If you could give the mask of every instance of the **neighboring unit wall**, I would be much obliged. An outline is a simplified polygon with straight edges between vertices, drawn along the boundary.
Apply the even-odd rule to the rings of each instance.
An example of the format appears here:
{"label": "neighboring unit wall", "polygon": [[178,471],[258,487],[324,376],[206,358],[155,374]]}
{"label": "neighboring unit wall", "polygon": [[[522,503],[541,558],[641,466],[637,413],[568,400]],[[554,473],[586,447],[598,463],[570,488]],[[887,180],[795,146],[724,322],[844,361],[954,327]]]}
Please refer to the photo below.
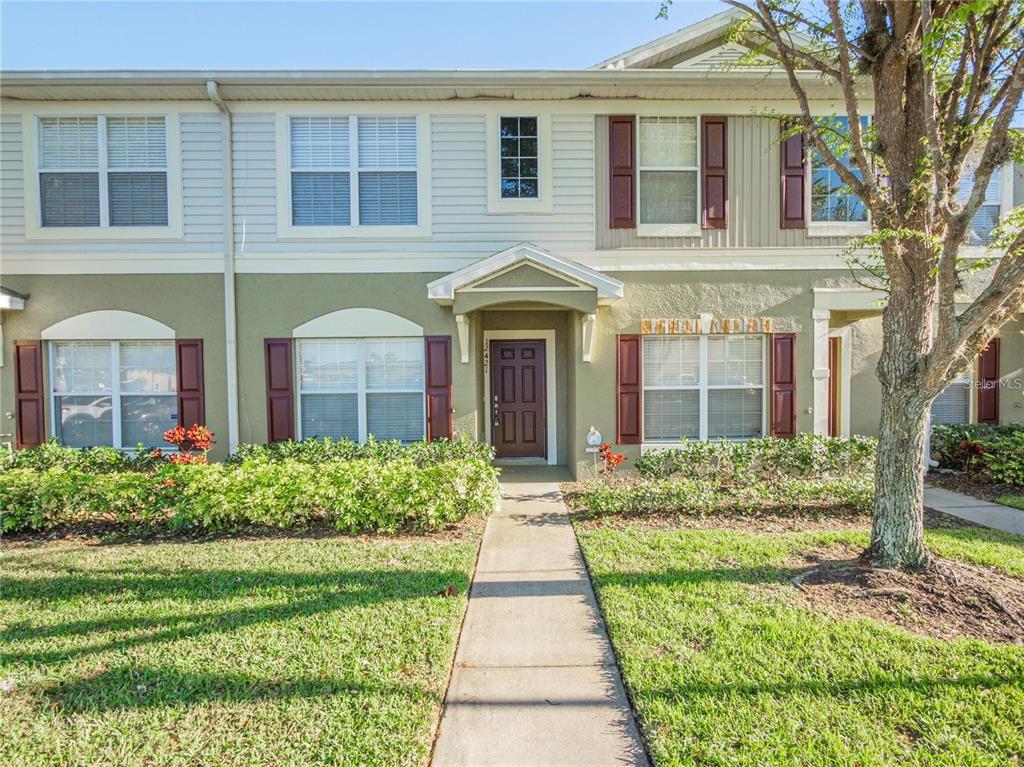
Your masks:
{"label": "neighboring unit wall", "polygon": [[[0,370],[0,411],[3,415],[2,433],[14,433],[15,425],[12,417],[7,416],[15,411],[15,372],[11,352],[15,340],[37,340],[43,330],[60,321],[87,312],[110,309],[133,312],[149,317],[173,328],[177,339],[202,339],[206,424],[216,435],[216,444],[212,452],[214,459],[227,456],[227,412],[223,295],[221,275],[181,274],[177,275],[71,275],[4,276],[4,286],[30,296],[23,311],[3,313],[4,365]],[[51,403],[48,396],[45,417],[47,434],[53,433],[53,416]],[[50,392],[49,372],[44,364],[44,379]]]}
{"label": "neighboring unit wall", "polygon": [[1024,316],[1018,315],[1017,320],[1004,326],[1000,334],[1000,423],[1024,425]]}
{"label": "neighboring unit wall", "polygon": [[843,249],[847,242],[847,237],[808,237],[805,229],[780,229],[780,152],[777,121],[753,116],[730,116],[727,123],[728,225],[726,229],[704,230],[699,237],[638,237],[635,229],[609,229],[609,196],[608,119],[605,115],[595,118],[596,220],[596,248],[802,248],[806,247]]}
{"label": "neighboring unit wall", "polygon": [[[25,221],[25,190],[28,186],[27,174],[36,172],[34,168],[23,168],[26,138],[23,134],[23,114],[36,115],[40,105],[4,103],[4,112],[0,121],[0,224],[0,246],[3,252],[2,274],[20,274],[103,272],[115,273],[175,271],[210,272],[222,270],[224,246],[223,177],[223,124],[221,116],[196,105],[175,108],[188,111],[173,111],[171,106],[140,105],[133,114],[167,114],[169,119],[177,120],[180,139],[182,237],[127,239],[114,226],[101,238],[27,239]],[[92,110],[76,104],[67,110],[69,114],[105,114],[109,105],[98,105]],[[48,103],[49,114],[62,114]]]}

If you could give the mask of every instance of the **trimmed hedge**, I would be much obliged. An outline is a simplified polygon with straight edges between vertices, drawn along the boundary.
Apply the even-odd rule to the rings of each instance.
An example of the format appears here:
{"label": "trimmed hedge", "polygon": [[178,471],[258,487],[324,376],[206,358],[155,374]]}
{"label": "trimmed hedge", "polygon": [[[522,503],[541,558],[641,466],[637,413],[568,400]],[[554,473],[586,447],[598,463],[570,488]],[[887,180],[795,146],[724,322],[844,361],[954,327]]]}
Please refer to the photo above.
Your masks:
{"label": "trimmed hedge", "polygon": [[836,438],[800,434],[792,439],[765,438],[743,442],[688,442],[672,448],[645,453],[636,461],[637,476],[608,481],[595,480],[579,484],[569,495],[570,505],[593,514],[674,514],[695,516],[768,514],[799,516],[858,516],[870,512],[873,499],[873,467],[877,440],[862,437]]}
{"label": "trimmed hedge", "polygon": [[715,441],[687,442],[675,447],[645,453],[636,462],[636,469],[641,476],[653,479],[675,477],[716,482],[722,484],[740,484],[759,481],[780,481],[787,478],[814,478],[841,477],[873,470],[877,440],[866,437],[837,438],[815,435],[801,434],[789,439],[767,437],[743,442]]}
{"label": "trimmed hedge", "polygon": [[931,434],[931,457],[939,463],[940,468],[966,472],[975,480],[1000,484],[1024,486],[1024,426],[1012,425],[964,424],[960,425],[935,425]]}
{"label": "trimmed hedge", "polygon": [[[325,522],[347,532],[435,530],[471,515],[482,515],[494,510],[500,497],[496,469],[490,464],[490,450],[452,442],[442,447],[410,446],[406,456],[389,445],[379,458],[360,457],[348,459],[333,457],[311,460],[253,450],[229,464],[173,464],[125,458],[123,463],[102,451],[73,451],[44,445],[38,455],[22,457],[14,467],[0,471],[0,530],[9,531],[95,523],[114,523],[178,529],[226,530],[252,526],[290,528]],[[319,457],[317,448],[304,448]],[[297,448],[294,455],[303,455],[303,448]]]}

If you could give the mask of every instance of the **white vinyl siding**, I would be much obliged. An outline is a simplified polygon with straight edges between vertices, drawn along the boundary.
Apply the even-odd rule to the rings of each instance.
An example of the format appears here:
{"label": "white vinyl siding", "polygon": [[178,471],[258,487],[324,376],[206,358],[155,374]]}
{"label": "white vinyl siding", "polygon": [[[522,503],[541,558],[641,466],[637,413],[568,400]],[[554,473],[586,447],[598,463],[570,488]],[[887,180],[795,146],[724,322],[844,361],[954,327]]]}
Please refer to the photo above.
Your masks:
{"label": "white vinyl siding", "polygon": [[641,117],[639,119],[638,144],[638,224],[642,227],[646,225],[699,227],[699,155],[697,117]]}
{"label": "white vinyl siding", "polygon": [[765,407],[764,337],[759,335],[730,335],[726,336],[646,336],[643,343],[644,442],[676,442],[682,439],[746,439],[763,436]]}
{"label": "white vinyl siding", "polygon": [[39,117],[39,163],[40,224],[44,227],[71,227],[168,226],[167,131],[164,117],[128,116],[68,117]]}
{"label": "white vinyl siding", "polygon": [[146,449],[161,445],[163,432],[177,425],[176,372],[174,341],[63,341],[50,343],[50,363],[52,390],[53,433],[61,443],[71,447],[111,446],[117,448],[135,448],[140,442]]}
{"label": "white vinyl siding", "polygon": [[[1002,206],[1002,168],[997,168],[991,175],[983,200],[971,220],[968,230],[965,244],[973,246],[986,246],[992,244],[994,237],[994,231],[999,222]],[[962,174],[955,199],[962,204],[967,202],[973,189],[974,181],[974,169],[968,169]]]}
{"label": "white vinyl siding", "polygon": [[378,339],[305,339],[298,342],[298,372],[300,437],[317,437],[346,438],[363,442],[371,436],[379,440],[418,441],[425,435],[424,354],[422,338],[382,338]]}
{"label": "white vinyl siding", "polygon": [[359,226],[414,226],[418,224],[418,142],[416,116],[382,117],[325,116],[321,117],[290,117],[289,122],[289,141],[291,196],[291,223],[297,227],[349,227],[356,221]]}

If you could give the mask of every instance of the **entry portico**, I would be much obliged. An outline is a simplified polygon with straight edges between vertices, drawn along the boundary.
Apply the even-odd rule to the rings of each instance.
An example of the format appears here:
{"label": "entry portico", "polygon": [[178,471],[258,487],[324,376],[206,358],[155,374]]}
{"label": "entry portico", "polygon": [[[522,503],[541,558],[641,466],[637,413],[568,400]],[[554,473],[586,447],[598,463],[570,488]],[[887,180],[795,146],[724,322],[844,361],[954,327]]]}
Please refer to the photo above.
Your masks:
{"label": "entry portico", "polygon": [[623,297],[623,283],[599,271],[529,243],[521,243],[428,283],[428,297],[439,305],[451,307],[458,331],[456,360],[475,367],[477,401],[482,402],[479,436],[494,445],[499,458],[529,459],[555,465],[569,462],[568,448],[577,364],[589,363],[598,310]]}

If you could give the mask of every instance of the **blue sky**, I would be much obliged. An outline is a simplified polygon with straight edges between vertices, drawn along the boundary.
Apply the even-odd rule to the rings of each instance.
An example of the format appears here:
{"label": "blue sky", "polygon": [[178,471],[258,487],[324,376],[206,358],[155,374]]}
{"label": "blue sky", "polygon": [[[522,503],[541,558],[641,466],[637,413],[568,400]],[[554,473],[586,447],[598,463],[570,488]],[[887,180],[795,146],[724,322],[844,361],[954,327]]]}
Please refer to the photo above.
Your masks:
{"label": "blue sky", "polygon": [[583,67],[725,9],[719,2],[675,2],[668,21],[656,19],[659,0],[560,2],[228,2],[8,2],[0,2],[0,66],[6,69],[129,68],[482,68]]}

